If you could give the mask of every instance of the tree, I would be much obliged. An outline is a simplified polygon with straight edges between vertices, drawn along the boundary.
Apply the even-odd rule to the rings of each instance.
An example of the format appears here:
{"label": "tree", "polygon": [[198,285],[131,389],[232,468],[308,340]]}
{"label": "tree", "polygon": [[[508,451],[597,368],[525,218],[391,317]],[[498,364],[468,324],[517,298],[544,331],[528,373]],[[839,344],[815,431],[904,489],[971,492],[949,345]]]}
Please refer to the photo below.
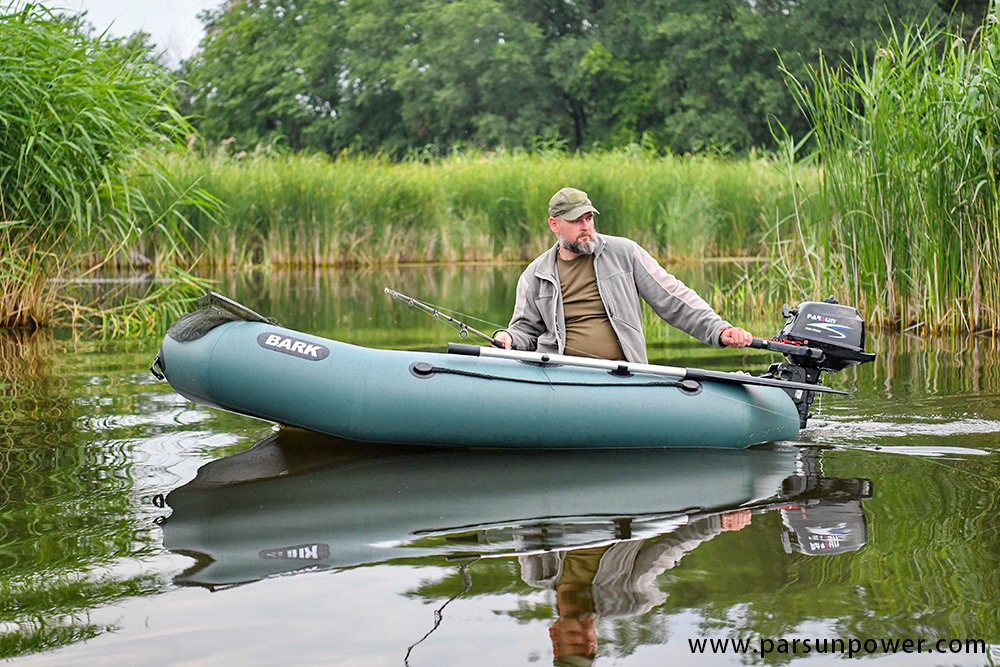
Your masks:
{"label": "tree", "polygon": [[[200,52],[183,67],[190,91],[187,110],[194,114],[196,123],[207,138],[218,140],[234,137],[242,145],[285,141],[291,148],[333,148],[325,142],[338,104],[337,87],[340,70],[337,59],[318,58],[315,49],[302,51],[302,45],[337,39],[335,30],[323,29],[324,25],[337,25],[336,16],[340,3],[297,1],[270,3],[265,0],[229,0],[217,10],[204,12],[201,17],[206,24],[206,35]],[[336,53],[336,43],[325,47]]]}
{"label": "tree", "polygon": [[398,1],[372,0],[354,6],[366,10],[353,16],[348,59],[350,72],[360,91],[390,89],[405,135],[398,140],[401,146],[418,147],[430,143],[445,147],[458,143],[487,146],[520,145],[550,130],[553,98],[540,71],[541,42],[539,29],[507,11],[498,0],[416,1],[402,17]]}
{"label": "tree", "polygon": [[[627,4],[588,0],[304,0],[229,0],[220,10],[204,14],[208,30],[201,54],[188,65],[194,110],[206,135],[217,140],[233,135],[245,144],[280,139],[297,149],[383,151],[395,156],[430,145],[441,153],[459,144],[487,148],[528,145],[541,136],[567,142],[573,148],[619,145],[648,138],[676,152],[710,149],[741,150],[772,143],[770,120],[777,118],[797,136],[809,131],[780,74],[778,53],[794,72],[824,55],[828,61],[847,60],[854,44],[872,50],[890,21],[946,21],[950,0],[890,0],[885,4],[854,0],[635,0]],[[965,23],[978,23],[987,0],[961,0],[955,9],[975,14]]]}

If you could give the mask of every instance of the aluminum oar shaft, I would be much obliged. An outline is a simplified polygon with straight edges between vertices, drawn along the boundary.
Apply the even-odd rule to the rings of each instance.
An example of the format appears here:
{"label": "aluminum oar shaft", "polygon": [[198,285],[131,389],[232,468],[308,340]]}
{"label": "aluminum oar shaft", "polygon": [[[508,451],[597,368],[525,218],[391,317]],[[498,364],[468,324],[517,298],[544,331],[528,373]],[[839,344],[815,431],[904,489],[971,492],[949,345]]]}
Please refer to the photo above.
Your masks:
{"label": "aluminum oar shaft", "polygon": [[708,380],[747,385],[771,386],[781,388],[847,395],[851,392],[834,389],[821,385],[754,376],[740,373],[627,362],[547,353],[490,348],[474,345],[455,343],[448,343],[448,353],[516,360],[543,365],[555,365],[572,366],[605,370],[620,375],[629,374],[648,374],[673,378],[681,380]]}

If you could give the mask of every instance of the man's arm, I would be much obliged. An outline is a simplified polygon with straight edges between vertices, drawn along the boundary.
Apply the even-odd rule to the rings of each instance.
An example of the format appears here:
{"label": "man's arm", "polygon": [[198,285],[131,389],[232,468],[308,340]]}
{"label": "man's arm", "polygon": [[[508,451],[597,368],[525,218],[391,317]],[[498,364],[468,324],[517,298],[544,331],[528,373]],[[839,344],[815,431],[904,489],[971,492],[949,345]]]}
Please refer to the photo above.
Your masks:
{"label": "man's arm", "polygon": [[501,329],[494,333],[494,338],[503,343],[505,348],[530,351],[536,349],[538,337],[544,332],[544,323],[541,314],[537,308],[531,279],[527,271],[518,279],[514,311],[510,323],[506,329]]}
{"label": "man's arm", "polygon": [[[723,340],[723,334],[734,329],[733,325],[723,319],[693,290],[667,271],[643,248],[636,243],[634,254],[633,274],[640,295],[662,319],[671,325],[712,346],[721,348],[731,344]],[[743,339],[737,333],[735,338],[730,335],[729,340],[736,342]]]}

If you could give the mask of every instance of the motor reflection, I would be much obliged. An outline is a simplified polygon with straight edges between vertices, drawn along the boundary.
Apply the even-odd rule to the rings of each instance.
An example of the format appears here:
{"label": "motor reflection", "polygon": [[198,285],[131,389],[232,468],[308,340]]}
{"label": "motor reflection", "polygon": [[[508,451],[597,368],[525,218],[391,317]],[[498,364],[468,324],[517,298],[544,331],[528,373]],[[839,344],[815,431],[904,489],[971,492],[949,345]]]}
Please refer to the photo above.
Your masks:
{"label": "motor reflection", "polygon": [[866,527],[860,501],[871,496],[871,483],[862,479],[829,479],[821,477],[816,452],[806,450],[799,454],[799,470],[782,481],[777,497],[754,508],[692,514],[687,521],[655,537],[640,540],[624,539],[605,546],[554,551],[518,556],[522,580],[532,586],[554,591],[557,618],[549,628],[555,665],[589,665],[597,654],[597,619],[640,616],[665,602],[668,594],[657,584],[659,576],[679,563],[684,555],[724,532],[742,530],[751,524],[755,513],[778,511],[783,519],[782,543],[787,553],[797,552],[809,555],[831,555],[860,549],[866,541]]}

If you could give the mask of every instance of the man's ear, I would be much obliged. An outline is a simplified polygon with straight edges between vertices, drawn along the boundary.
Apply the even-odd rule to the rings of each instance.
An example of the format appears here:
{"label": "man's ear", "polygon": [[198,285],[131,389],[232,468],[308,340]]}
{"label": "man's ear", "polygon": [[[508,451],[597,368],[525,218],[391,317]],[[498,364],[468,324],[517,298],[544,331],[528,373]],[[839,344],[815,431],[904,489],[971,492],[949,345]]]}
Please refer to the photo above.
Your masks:
{"label": "man's ear", "polygon": [[558,236],[558,223],[555,217],[548,217],[548,223],[551,230],[554,233]]}

